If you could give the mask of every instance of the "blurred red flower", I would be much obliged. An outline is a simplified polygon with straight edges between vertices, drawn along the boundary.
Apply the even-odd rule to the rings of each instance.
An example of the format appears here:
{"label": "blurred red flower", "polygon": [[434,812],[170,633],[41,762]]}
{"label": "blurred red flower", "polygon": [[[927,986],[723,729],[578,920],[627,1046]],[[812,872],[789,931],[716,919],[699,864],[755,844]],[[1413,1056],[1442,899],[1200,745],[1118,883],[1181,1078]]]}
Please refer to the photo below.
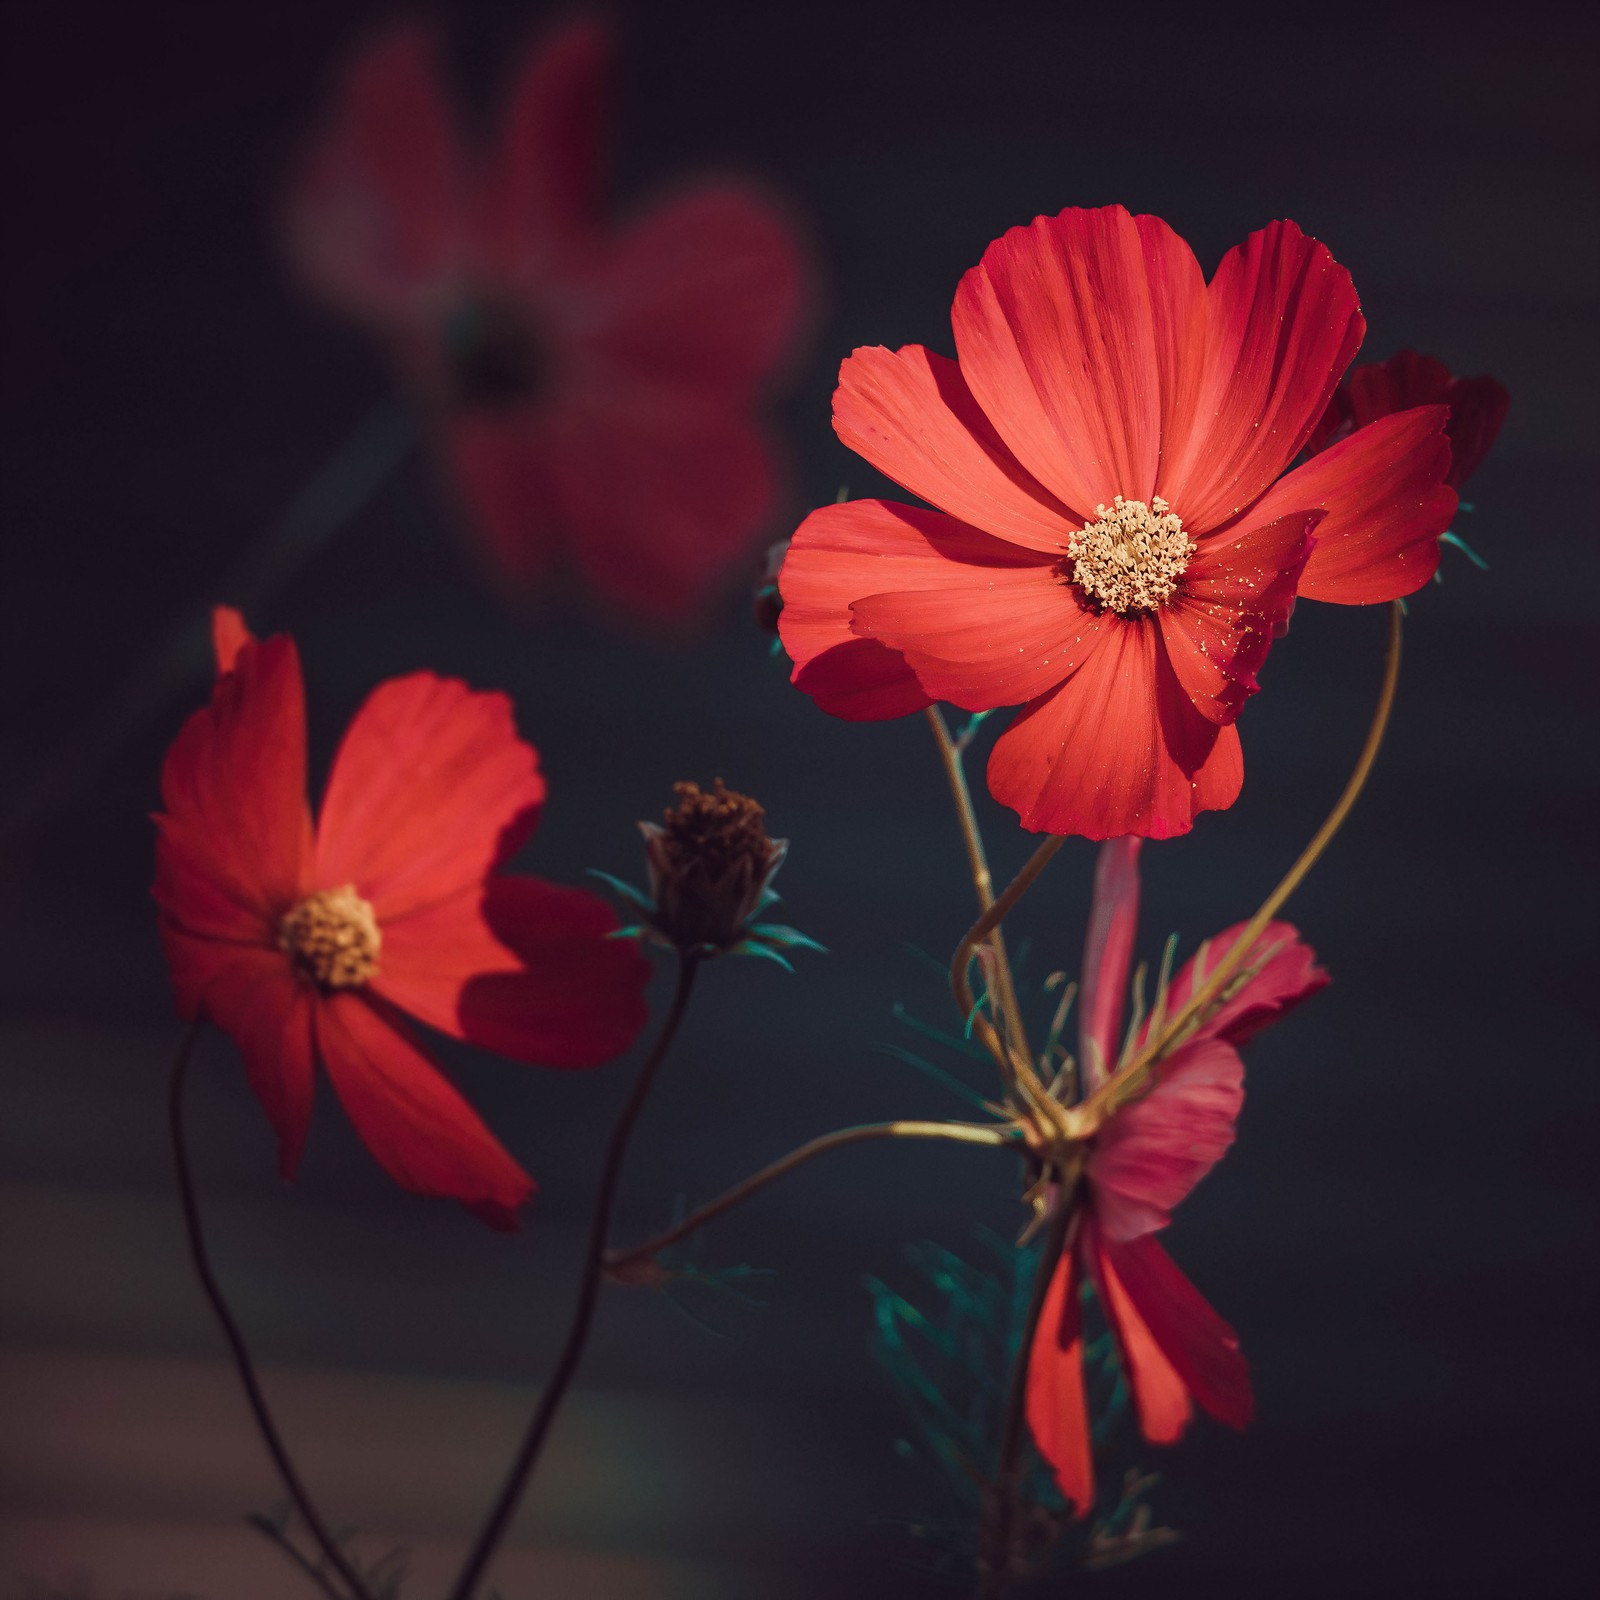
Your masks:
{"label": "blurred red flower", "polygon": [[617,922],[605,904],[587,892],[497,870],[532,834],[546,790],[533,748],[517,736],[508,699],[424,671],[384,682],[367,698],[342,738],[314,828],[307,800],[305,704],[297,647],[286,634],[255,642],[237,612],[220,607],[213,616],[218,675],[209,705],[190,716],[164,761],[154,893],[180,1014],[212,1021],[239,1045],[250,1083],[278,1134],[281,1172],[292,1177],[308,1131],[318,1059],[361,1138],[390,1176],[406,1189],[459,1200],[498,1226],[510,1226],[535,1186],[431,1061],[401,1015],[519,1060],[573,1068],[594,1066],[627,1048],[644,1022],[646,965],[633,944],[606,938]]}
{"label": "blurred red flower", "polygon": [[1338,388],[1307,447],[1315,454],[1381,418],[1417,406],[1441,404],[1449,408],[1445,431],[1452,459],[1446,482],[1458,491],[1485,458],[1502,428],[1511,400],[1505,387],[1488,375],[1457,379],[1438,359],[1406,349],[1384,362],[1357,366]]}
{"label": "blurred red flower", "polygon": [[761,390],[795,341],[807,286],[796,228],[774,204],[739,182],[704,181],[668,196],[621,227],[603,215],[613,37],[599,22],[580,19],[552,35],[520,65],[496,140],[477,148],[464,139],[440,79],[433,36],[413,25],[380,37],[351,66],[287,196],[291,257],[313,293],[374,329],[427,411],[435,446],[499,577],[519,593],[533,588],[564,558],[610,603],[656,622],[680,621],[708,599],[773,513],[779,486],[771,442],[754,414]]}
{"label": "blurred red flower", "polygon": [[[1290,924],[1268,924],[1244,962],[1250,978],[1162,1065],[1148,1094],[1116,1114],[1096,1138],[1084,1174],[1070,1241],[1054,1273],[1029,1357],[1027,1411],[1030,1428],[1065,1497],[1084,1516],[1094,1498],[1091,1441],[1084,1389],[1081,1284],[1090,1281],[1116,1339],[1143,1435],[1153,1443],[1174,1443],[1186,1428],[1193,1402],[1218,1420],[1243,1428],[1253,1408],[1248,1371],[1235,1335],[1185,1277],[1153,1236],[1170,1221],[1170,1213],[1230,1147],[1243,1095],[1243,1064],[1236,1048],[1330,981]],[[1138,838],[1125,838],[1101,846],[1084,960],[1079,1062],[1087,1091],[1098,1087],[1118,1060],[1123,1007],[1138,913]],[[1187,1002],[1197,982],[1197,962],[1229,951],[1243,924],[1215,936],[1179,974],[1169,990],[1168,1014]],[[1135,1036],[1135,1049],[1146,1042],[1148,1026]]]}
{"label": "blurred red flower", "polygon": [[1160,220],[1114,207],[1067,211],[1004,234],[959,284],[952,315],[957,362],[920,347],[858,349],[843,363],[833,409],[842,442],[938,511],[873,499],[818,509],[796,532],[781,575],[781,636],[795,664],[794,681],[830,713],[855,720],[899,716],[941,699],[974,711],[1023,706],[989,759],[989,788],[1035,832],[1164,837],[1187,832],[1197,812],[1231,805],[1243,780],[1236,718],[1297,595],[1360,604],[1412,592],[1431,576],[1457,501],[1445,484],[1444,407],[1422,407],[1384,418],[1281,477],[1308,440],[1365,330],[1349,274],[1290,222],[1273,223],[1230,251],[1208,285],[1188,245]]}

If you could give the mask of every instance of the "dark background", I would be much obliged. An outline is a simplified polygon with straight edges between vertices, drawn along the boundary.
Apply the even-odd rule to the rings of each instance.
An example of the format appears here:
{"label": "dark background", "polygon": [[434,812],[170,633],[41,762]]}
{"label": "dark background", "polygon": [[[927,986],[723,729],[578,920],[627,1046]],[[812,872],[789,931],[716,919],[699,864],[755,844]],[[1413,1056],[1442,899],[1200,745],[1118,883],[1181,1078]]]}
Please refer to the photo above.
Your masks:
{"label": "dark background", "polygon": [[[1597,1156],[1594,996],[1595,257],[1593,34],[1579,8],[1230,14],[1211,7],[691,5],[629,7],[618,195],[709,165],[775,183],[811,221],[826,280],[816,339],[781,408],[795,467],[791,512],[879,485],[828,429],[832,372],[854,344],[920,340],[947,351],[950,293],[992,236],[1043,211],[1116,201],[1169,219],[1206,265],[1268,218],[1292,216],[1351,268],[1369,321],[1368,359],[1412,345],[1511,388],[1511,417],[1457,527],[1493,565],[1481,574],[1447,551],[1444,583],[1416,597],[1391,742],[1352,822],[1291,909],[1336,985],[1253,1047],[1240,1143],[1171,1229],[1173,1253],[1241,1335],[1257,1384],[1259,1419],[1242,1438],[1202,1421],[1177,1450],[1135,1452],[1165,1475],[1154,1505],[1186,1542],[1102,1577],[1059,1572],[1038,1593],[1536,1596],[1586,1592],[1593,1549]],[[232,1599],[301,1592],[237,1519],[275,1494],[182,1256],[161,1121],[164,1067],[177,1036],[147,893],[159,755],[202,685],[180,688],[98,771],[37,788],[119,682],[202,605],[388,390],[379,353],[285,282],[271,231],[273,189],[330,72],[390,7],[283,4],[216,7],[55,5],[7,12],[4,447],[0,761],[9,802],[44,810],[6,837],[0,869],[0,1155],[4,1162],[0,1583]],[[529,623],[496,608],[475,581],[414,455],[251,622],[299,637],[322,751],[376,679],[423,665],[512,691],[553,787],[529,868],[571,881],[588,865],[639,875],[633,819],[657,814],[675,777],[720,775],[761,797],[793,849],[781,881],[790,918],[832,949],[791,976],[753,961],[713,968],[636,1147],[622,1221],[631,1236],[824,1127],[887,1116],[961,1114],[958,1101],[872,1046],[904,1042],[891,1003],[944,1020],[939,978],[907,945],[947,953],[970,911],[957,837],[923,723],[837,724],[788,687],[735,584],[705,637],[671,652],[567,605]],[[910,1286],[902,1246],[1020,1222],[1003,1160],[977,1151],[872,1146],[831,1157],[709,1233],[705,1258],[778,1267],[763,1309],[702,1300],[710,1334],[658,1299],[615,1291],[502,1582],[519,1596],[899,1597],[959,1592],[916,1570],[895,1522],[935,1508],[891,1446],[904,1421],[868,1352],[867,1272]],[[212,1040],[194,1096],[199,1162],[222,1266],[330,1514],[414,1547],[425,1580],[465,1537],[558,1338],[601,1143],[629,1071],[551,1075],[450,1051],[460,1081],[543,1186],[528,1229],[511,1241],[385,1185],[324,1094],[302,1176],[286,1191],[229,1044]],[[1249,778],[1237,807],[1146,853],[1145,956],[1174,928],[1192,942],[1248,913],[1317,823],[1357,749],[1380,671],[1380,615],[1303,605],[1242,722]],[[1017,918],[1040,971],[1077,963],[1092,847],[1073,843]],[[484,3],[449,13],[462,84],[481,106],[540,13]],[[1027,852],[1011,817],[984,802],[999,875]]]}

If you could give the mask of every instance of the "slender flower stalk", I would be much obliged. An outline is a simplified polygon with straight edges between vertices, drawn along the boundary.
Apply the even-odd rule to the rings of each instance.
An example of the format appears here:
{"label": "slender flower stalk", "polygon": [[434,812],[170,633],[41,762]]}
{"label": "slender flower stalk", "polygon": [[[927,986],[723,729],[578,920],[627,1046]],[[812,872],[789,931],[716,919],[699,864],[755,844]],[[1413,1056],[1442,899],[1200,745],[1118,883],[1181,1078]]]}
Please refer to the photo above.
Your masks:
{"label": "slender flower stalk", "polygon": [[327,1563],[348,1588],[348,1597],[319,1572],[308,1568],[331,1600],[372,1600],[371,1594],[327,1527],[293,1463],[269,1409],[244,1336],[214,1273],[206,1241],[185,1133],[184,1094],[188,1067],[201,1026],[197,1020],[189,1027],[175,1057],[169,1084],[168,1115],[176,1178],[195,1275],[227,1343],[256,1426],[288,1494]]}
{"label": "slender flower stalk", "polygon": [[505,1534],[538,1461],[548,1435],[578,1369],[588,1341],[601,1285],[606,1277],[606,1241],[631,1135],[658,1071],[676,1035],[688,1005],[702,958],[696,951],[680,952],[676,989],[662,1026],[638,1073],[629,1096],[612,1131],[602,1168],[599,1189],[589,1229],[578,1299],[555,1370],[544,1389],[505,1480],[450,1592],[450,1600],[471,1600]]}
{"label": "slender flower stalk", "polygon": [[823,1154],[855,1144],[882,1139],[931,1139],[1002,1148],[1014,1144],[1019,1134],[1008,1126],[934,1121],[898,1120],[850,1127],[816,1137],[773,1162],[688,1215],[671,1228],[638,1245],[606,1253],[605,1265],[609,1276],[624,1277],[631,1266],[647,1260],[685,1238],[761,1190]]}

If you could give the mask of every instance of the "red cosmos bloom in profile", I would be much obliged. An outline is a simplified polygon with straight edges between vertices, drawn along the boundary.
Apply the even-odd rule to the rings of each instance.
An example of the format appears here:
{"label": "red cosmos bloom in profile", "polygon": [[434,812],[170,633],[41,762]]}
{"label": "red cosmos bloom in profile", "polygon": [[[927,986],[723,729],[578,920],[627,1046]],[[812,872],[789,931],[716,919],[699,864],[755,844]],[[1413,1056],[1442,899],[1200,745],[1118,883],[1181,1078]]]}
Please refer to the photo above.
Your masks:
{"label": "red cosmos bloom in profile", "polygon": [[1441,404],[1449,408],[1445,430],[1452,456],[1446,482],[1458,491],[1488,454],[1508,414],[1510,395],[1503,385],[1488,375],[1456,379],[1438,359],[1406,349],[1384,362],[1357,366],[1338,388],[1307,447],[1315,454],[1384,416],[1418,406]]}
{"label": "red cosmos bloom in profile", "polygon": [[1421,407],[1378,420],[1290,473],[1365,331],[1350,276],[1290,222],[1273,223],[1228,253],[1208,285],[1189,247],[1161,220],[1111,208],[1066,211],[1004,234],[960,283],[952,310],[955,362],[919,346],[857,349],[843,364],[833,406],[841,440],[937,511],[872,498],[820,508],[796,532],[781,575],[781,635],[795,664],[794,681],[830,713],[855,720],[899,716],[940,699],[974,711],[1022,706],[990,757],[989,788],[1035,832],[1164,837],[1187,832],[1197,812],[1231,805],[1243,780],[1235,720],[1296,595],[1360,604],[1411,593],[1431,576],[1456,503],[1445,483],[1444,407]]}
{"label": "red cosmos bloom in profile", "polygon": [[[1115,1115],[1097,1136],[1085,1170],[1068,1245],[1053,1275],[1030,1355],[1026,1411],[1032,1432],[1064,1495],[1083,1516],[1094,1502],[1092,1450],[1083,1379],[1083,1325],[1080,1285],[1091,1282],[1118,1344],[1142,1432],[1152,1443],[1175,1443],[1188,1424],[1192,1401],[1218,1420],[1243,1428],[1253,1407],[1247,1367],[1234,1334],[1175,1265],[1154,1237],[1180,1202],[1230,1147],[1243,1095],[1243,1066],[1237,1048],[1330,981],[1291,925],[1272,922],[1263,932],[1242,969],[1258,968],[1197,1032],[1162,1063],[1150,1092]],[[1125,838],[1102,845],[1085,950],[1079,1061],[1087,1089],[1097,1088],[1118,1059],[1123,1004],[1138,915],[1138,838]],[[1196,966],[1207,953],[1219,960],[1243,930],[1242,924],[1215,936],[1179,974],[1169,990],[1168,1014],[1184,1004],[1203,979]]]}
{"label": "red cosmos bloom in profile", "polygon": [[292,1177],[308,1131],[318,1059],[361,1138],[384,1169],[405,1189],[459,1200],[496,1225],[509,1227],[535,1186],[431,1061],[401,1015],[519,1060],[573,1068],[594,1066],[627,1048],[644,1022],[645,963],[632,945],[605,937],[617,924],[606,905],[589,893],[497,870],[533,832],[546,789],[533,749],[515,733],[509,701],[424,671],[382,683],[355,715],[337,751],[315,828],[307,802],[305,704],[298,653],[286,634],[255,642],[237,612],[220,607],[213,616],[218,675],[209,706],[190,716],[164,761],[154,893],[180,1014],[212,1021],[239,1045],[250,1083],[278,1134],[281,1172]]}
{"label": "red cosmos bloom in profile", "polygon": [[705,601],[771,515],[779,488],[772,447],[754,413],[761,390],[794,342],[806,293],[801,249],[793,225],[768,201],[737,182],[706,181],[681,190],[619,227],[603,214],[613,36],[598,22],[582,19],[553,34],[521,64],[496,139],[476,146],[464,138],[440,80],[433,37],[412,25],[380,37],[352,65],[287,197],[290,250],[302,278],[318,297],[367,324],[385,344],[430,421],[433,443],[496,572],[517,592],[533,589],[563,559],[611,604],[660,623],[681,619]]}

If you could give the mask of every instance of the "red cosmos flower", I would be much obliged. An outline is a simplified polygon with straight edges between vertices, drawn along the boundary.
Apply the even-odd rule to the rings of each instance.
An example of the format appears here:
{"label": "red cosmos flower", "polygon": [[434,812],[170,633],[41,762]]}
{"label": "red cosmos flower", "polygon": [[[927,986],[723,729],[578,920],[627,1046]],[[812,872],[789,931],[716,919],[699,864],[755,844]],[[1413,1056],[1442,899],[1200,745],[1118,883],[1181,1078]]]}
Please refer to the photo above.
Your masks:
{"label": "red cosmos flower", "polygon": [[[1065,1497],[1084,1515],[1094,1497],[1091,1445],[1083,1382],[1082,1282],[1091,1281],[1119,1347],[1142,1431],[1154,1443],[1173,1443],[1185,1430],[1193,1402],[1218,1420],[1242,1428],[1253,1413],[1248,1371],[1233,1334],[1154,1239],[1176,1206],[1229,1148],[1243,1096],[1243,1066],[1237,1047],[1330,981],[1291,925],[1273,922],[1265,929],[1245,965],[1261,964],[1243,987],[1163,1063],[1151,1091],[1113,1117],[1096,1139],[1086,1167],[1069,1245],[1054,1273],[1030,1355],[1026,1406],[1030,1428]],[[1138,915],[1138,838],[1105,843],[1098,862],[1085,959],[1079,1059],[1089,1089],[1097,1087],[1118,1058],[1123,1000]],[[1168,1014],[1187,1001],[1197,981],[1197,955],[1171,984]],[[1220,959],[1243,930],[1241,924],[1216,936],[1202,951]]]}
{"label": "red cosmos flower", "polygon": [[414,25],[381,37],[352,66],[288,196],[290,250],[304,280],[321,298],[372,327],[428,413],[435,444],[500,577],[519,590],[531,589],[563,557],[609,602],[652,620],[674,621],[705,600],[771,514],[779,487],[770,442],[752,414],[759,392],[794,340],[805,294],[801,250],[791,224],[768,202],[737,183],[702,181],[616,228],[602,214],[613,35],[596,21],[578,21],[551,36],[521,64],[494,144],[475,148],[463,138],[439,78],[432,36]]}
{"label": "red cosmos flower", "polygon": [[1441,361],[1406,349],[1383,363],[1365,364],[1354,369],[1337,390],[1307,446],[1315,454],[1378,419],[1412,407],[1444,404],[1450,413],[1444,430],[1450,446],[1451,462],[1446,482],[1457,490],[1480,465],[1499,434],[1509,408],[1510,395],[1503,385],[1488,375],[1456,379]]}
{"label": "red cosmos flower", "polygon": [[1310,436],[1365,330],[1349,275],[1291,223],[1274,223],[1229,252],[1208,285],[1189,247],[1159,219],[1111,208],[1067,211],[1004,234],[959,284],[952,315],[957,362],[920,347],[858,349],[841,366],[834,425],[843,442],[938,511],[871,499],[820,508],[797,531],[781,575],[781,635],[795,663],[794,681],[832,714],[857,720],[899,716],[940,699],[971,710],[1024,707],[991,754],[988,785],[1035,832],[1164,837],[1188,831],[1197,812],[1231,805],[1243,780],[1235,721],[1296,595],[1355,604],[1411,593],[1430,577],[1453,512],[1442,406],[1422,407],[1379,420],[1280,478]]}
{"label": "red cosmos flower", "polygon": [[533,748],[516,735],[508,700],[423,671],[382,683],[350,722],[333,763],[315,829],[307,803],[305,705],[298,651],[286,634],[255,642],[236,611],[217,609],[213,629],[219,675],[208,707],[191,715],[165,759],[154,890],[180,1014],[212,1021],[239,1045],[250,1083],[278,1134],[282,1175],[292,1177],[308,1132],[317,1059],[358,1132],[379,1163],[403,1188],[459,1200],[496,1225],[510,1227],[535,1186],[433,1064],[401,1015],[517,1059],[571,1068],[594,1066],[628,1047],[644,1022],[645,964],[633,945],[605,938],[617,922],[603,902],[583,891],[496,871],[532,834],[546,790]]}

